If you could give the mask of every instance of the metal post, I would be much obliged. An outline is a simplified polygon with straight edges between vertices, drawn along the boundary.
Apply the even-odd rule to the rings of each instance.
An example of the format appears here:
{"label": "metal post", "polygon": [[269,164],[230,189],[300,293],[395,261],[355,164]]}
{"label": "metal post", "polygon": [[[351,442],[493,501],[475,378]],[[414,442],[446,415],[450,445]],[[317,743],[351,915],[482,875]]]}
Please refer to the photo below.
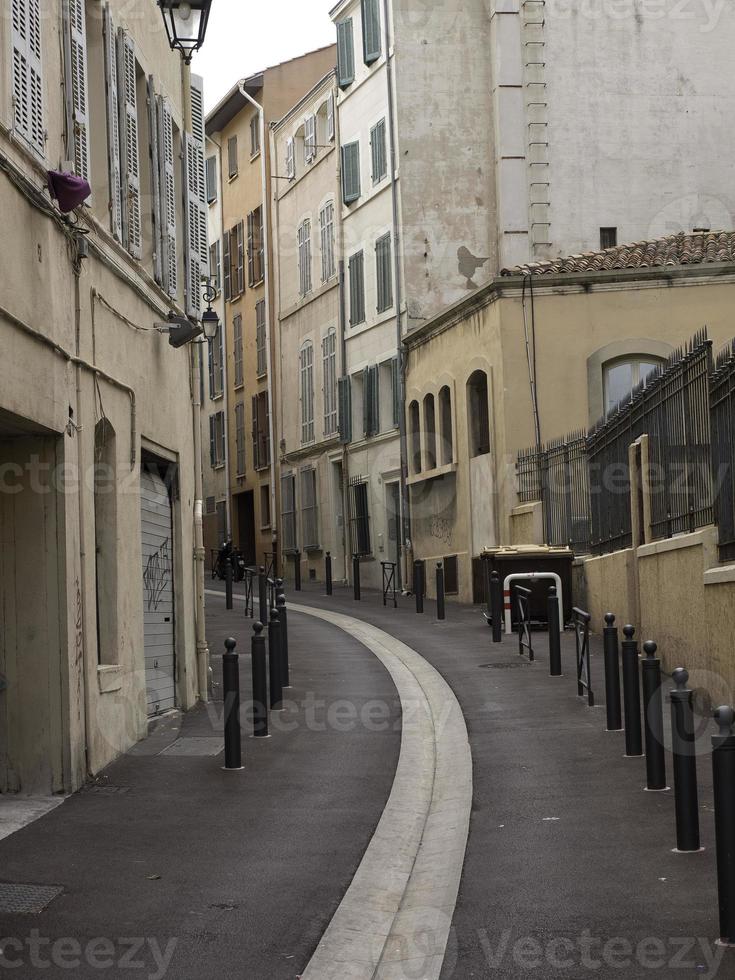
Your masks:
{"label": "metal post", "polygon": [[231,637],[225,640],[226,651],[223,656],[224,735],[225,743],[225,770],[239,770],[243,768],[241,760],[240,704],[238,655],[235,651],[237,641]]}
{"label": "metal post", "polygon": [[253,721],[255,737],[268,737],[268,696],[266,650],[266,642],[263,633],[264,625],[257,621],[253,626],[253,635],[251,641],[252,680],[253,698]]}
{"label": "metal post", "polygon": [[502,642],[503,628],[503,603],[502,586],[498,571],[492,571],[490,578],[490,603],[492,627],[492,637],[493,643],[497,643]]}
{"label": "metal post", "polygon": [[232,561],[228,558],[225,565],[225,579],[226,601],[226,610],[233,610],[233,570]]}
{"label": "metal post", "polygon": [[414,588],[416,604],[416,612],[422,614],[424,610],[423,600],[424,596],[423,565],[419,559],[414,562]]}
{"label": "metal post", "polygon": [[612,732],[622,730],[619,649],[619,640],[618,631],[615,625],[615,616],[611,613],[606,613],[604,618],[606,624],[603,630],[603,641],[606,703],[607,731]]}
{"label": "metal post", "polygon": [[491,586],[490,565],[488,557],[482,557],[481,562],[483,581],[483,587],[486,605],[486,611],[485,616],[488,626],[492,626],[492,609]]}
{"label": "metal post", "polygon": [[265,566],[260,566],[258,574],[259,606],[259,619],[264,624],[268,624],[268,588],[265,570]]}
{"label": "metal post", "polygon": [[327,551],[325,559],[325,570],[326,594],[330,597],[333,593],[332,572],[332,560],[331,553]]}
{"label": "metal post", "polygon": [[284,586],[284,582],[282,578],[276,578],[274,583],[273,590],[272,606],[277,607],[278,601],[278,596],[285,593]]}
{"label": "metal post", "polygon": [[643,755],[641,725],[640,689],[637,641],[634,638],[635,628],[629,624],[623,628],[625,639],[622,643],[622,664],[623,680],[626,757],[638,757]]}
{"label": "metal post", "polygon": [[686,686],[690,675],[684,668],[678,668],[671,674],[677,689],[670,691],[672,736],[672,747],[675,799],[677,843],[676,851],[684,852],[699,851],[700,845],[697,779],[694,737],[693,691]]}
{"label": "metal post", "polygon": [[647,641],[643,647],[646,656],[641,660],[646,760],[647,782],[646,789],[650,791],[662,791],[667,789],[666,777],[660,661],[656,656],[657,646],[653,641]]}
{"label": "metal post", "polygon": [[562,676],[560,627],[559,616],[559,604],[556,586],[550,586],[548,596],[548,622],[549,646],[550,676]]}
{"label": "metal post", "polygon": [[361,600],[360,566],[360,560],[358,555],[353,555],[353,587],[354,599],[357,601]]}
{"label": "metal post", "polygon": [[286,602],[286,598],[284,594],[280,593],[277,598],[276,602],[279,615],[282,675],[282,688],[291,688],[290,681],[289,652],[288,643],[288,623]]}
{"label": "metal post", "polygon": [[445,587],[444,570],[442,562],[438,562],[436,570],[436,588],[437,620],[445,620]]}
{"label": "metal post", "polygon": [[295,591],[301,591],[301,553],[297,551],[294,555],[294,587]]}
{"label": "metal post", "polygon": [[732,857],[735,853],[735,736],[732,729],[735,721],[735,711],[729,706],[722,706],[713,713],[719,727],[719,734],[712,737],[712,756],[718,891],[719,899],[719,914],[720,944],[735,945],[735,862]]}
{"label": "metal post", "polygon": [[272,710],[282,710],[282,659],[280,639],[280,623],[278,610],[273,608],[270,613],[268,646],[270,693],[270,705]]}

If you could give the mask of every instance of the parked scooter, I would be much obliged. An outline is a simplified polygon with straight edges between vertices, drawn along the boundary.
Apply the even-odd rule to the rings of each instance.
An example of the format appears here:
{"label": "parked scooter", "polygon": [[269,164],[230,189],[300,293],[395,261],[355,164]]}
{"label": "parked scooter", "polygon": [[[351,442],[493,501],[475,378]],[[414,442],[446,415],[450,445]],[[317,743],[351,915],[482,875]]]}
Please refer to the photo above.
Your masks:
{"label": "parked scooter", "polygon": [[242,552],[238,549],[234,548],[231,541],[225,541],[219,551],[217,557],[212,569],[212,577],[220,580],[224,580],[226,576],[226,568],[228,563],[232,564],[233,576],[233,581],[239,582],[244,578],[246,565]]}

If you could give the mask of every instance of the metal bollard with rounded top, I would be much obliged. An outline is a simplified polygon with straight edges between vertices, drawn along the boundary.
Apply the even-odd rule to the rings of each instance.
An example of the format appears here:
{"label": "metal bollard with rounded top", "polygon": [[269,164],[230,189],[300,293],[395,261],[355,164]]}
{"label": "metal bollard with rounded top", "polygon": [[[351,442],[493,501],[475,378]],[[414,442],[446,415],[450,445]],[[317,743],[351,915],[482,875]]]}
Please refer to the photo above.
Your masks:
{"label": "metal bollard with rounded top", "polygon": [[733,731],[735,712],[731,706],[721,706],[713,713],[719,727],[719,734],[712,736],[712,758],[718,894],[719,898],[719,945],[735,946],[735,735]]}
{"label": "metal bollard with rounded top", "polygon": [[672,675],[676,688],[670,692],[672,736],[672,744],[676,821],[677,846],[675,850],[679,852],[700,851],[699,812],[694,732],[693,691],[686,686],[690,676],[685,668],[676,668]]}
{"label": "metal bollard with rounded top", "polygon": [[258,572],[259,615],[259,618],[262,623],[268,623],[268,586],[265,567],[260,565]]}
{"label": "metal bollard with rounded top", "polygon": [[278,603],[278,596],[285,592],[284,587],[284,580],[281,578],[276,578],[273,586],[272,607],[277,607]]}
{"label": "metal bollard with rounded top", "polygon": [[646,790],[651,791],[665,791],[669,788],[666,784],[666,775],[660,661],[656,656],[657,644],[652,641],[646,641],[643,647],[645,657],[641,660],[647,781]]}
{"label": "metal bollard with rounded top", "polygon": [[606,624],[603,630],[603,642],[606,700],[607,731],[618,731],[622,730],[619,649],[619,639],[614,614],[607,612],[604,618]]}
{"label": "metal bollard with rounded top", "polygon": [[263,634],[264,626],[261,622],[256,622],[253,626],[253,635],[251,641],[252,682],[253,696],[253,733],[256,738],[268,736],[268,695],[266,649],[266,642]]}
{"label": "metal bollard with rounded top", "polygon": [[294,555],[294,591],[301,591],[302,587],[301,582],[301,552],[297,551]]}
{"label": "metal bollard with rounded top", "polygon": [[547,613],[548,621],[550,676],[562,676],[561,646],[559,612],[559,604],[556,586],[550,586],[548,594],[548,609]]}
{"label": "metal bollard with rounded top", "polygon": [[498,643],[502,642],[503,630],[503,601],[502,586],[498,571],[492,571],[490,578],[490,609],[492,632],[492,639],[493,643]]}
{"label": "metal bollard with rounded top", "polygon": [[225,652],[223,656],[223,683],[224,717],[225,761],[224,770],[239,770],[243,768],[241,758],[240,703],[239,678],[239,665],[238,656],[236,652],[236,640],[231,637],[225,640]]}
{"label": "metal bollard with rounded top", "polygon": [[637,642],[634,638],[635,628],[629,624],[622,629],[625,637],[622,643],[622,661],[625,731],[625,757],[639,757],[643,755],[641,721],[640,688],[638,647]]}
{"label": "metal bollard with rounded top", "polygon": [[416,612],[420,614],[424,613],[424,580],[423,576],[424,568],[424,563],[420,560],[414,561],[413,579],[416,608]]}
{"label": "metal bollard with rounded top", "polygon": [[360,564],[360,559],[358,555],[353,555],[353,596],[355,601],[360,601],[361,599]]}
{"label": "metal bollard with rounded top", "polygon": [[325,573],[326,595],[331,596],[333,593],[332,570],[332,560],[331,553],[327,550],[325,560]]}
{"label": "metal bollard with rounded top", "polygon": [[437,620],[445,620],[446,616],[445,611],[445,587],[444,568],[442,562],[437,562],[436,571],[436,588]]}
{"label": "metal bollard with rounded top", "polygon": [[280,623],[278,609],[271,609],[268,630],[268,650],[270,693],[270,705],[272,710],[282,710],[282,658],[280,638]]}
{"label": "metal bollard with rounded top", "polygon": [[280,632],[281,663],[282,671],[282,688],[291,688],[290,681],[289,650],[288,643],[288,618],[285,595],[281,592],[276,599],[276,607],[279,614]]}

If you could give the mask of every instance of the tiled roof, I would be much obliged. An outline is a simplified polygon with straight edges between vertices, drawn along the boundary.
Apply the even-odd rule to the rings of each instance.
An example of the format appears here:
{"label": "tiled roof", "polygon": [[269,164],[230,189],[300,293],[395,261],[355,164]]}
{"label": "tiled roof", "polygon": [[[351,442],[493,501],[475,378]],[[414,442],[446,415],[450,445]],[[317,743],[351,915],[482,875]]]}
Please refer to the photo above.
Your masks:
{"label": "tiled roof", "polygon": [[542,275],[552,276],[568,273],[579,273],[719,263],[735,263],[735,231],[688,234],[683,233],[654,240],[622,245],[604,250],[558,258],[547,261],[530,263],[502,270],[501,276]]}

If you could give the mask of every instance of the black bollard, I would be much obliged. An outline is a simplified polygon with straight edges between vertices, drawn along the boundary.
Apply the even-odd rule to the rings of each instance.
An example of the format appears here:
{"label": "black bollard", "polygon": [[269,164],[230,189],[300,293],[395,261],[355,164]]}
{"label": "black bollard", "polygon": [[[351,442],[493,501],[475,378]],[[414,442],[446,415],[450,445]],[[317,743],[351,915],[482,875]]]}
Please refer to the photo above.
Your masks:
{"label": "black bollard", "polygon": [[277,607],[278,603],[278,596],[284,593],[284,583],[282,578],[276,578],[273,587],[272,607]]}
{"label": "black bollard", "polygon": [[548,624],[549,646],[550,676],[562,676],[559,604],[556,586],[550,586],[548,596]]}
{"label": "black bollard", "polygon": [[503,632],[503,600],[502,587],[498,571],[492,571],[490,578],[490,602],[491,614],[492,636],[493,643],[498,643],[502,642]]}
{"label": "black bollard", "polygon": [[634,638],[635,630],[632,625],[626,625],[623,629],[625,639],[622,643],[622,660],[625,726],[625,757],[638,757],[643,755],[641,723],[640,690],[638,654],[638,646]]}
{"label": "black bollard", "polygon": [[268,585],[264,566],[260,566],[258,574],[259,606],[259,619],[264,624],[268,623]]}
{"label": "black bollard", "polygon": [[226,602],[226,610],[233,610],[233,569],[232,560],[228,558],[225,565],[225,580]]}
{"label": "black bollard", "polygon": [[420,614],[424,613],[424,581],[423,576],[424,566],[421,560],[414,561],[414,587],[416,606],[416,612]]}
{"label": "black bollard", "polygon": [[266,650],[266,642],[263,633],[264,625],[257,621],[253,626],[253,636],[251,640],[252,679],[253,699],[253,716],[254,734],[255,738],[268,736],[268,696]]}
{"label": "black bollard", "polygon": [[272,710],[281,710],[282,706],[282,656],[280,640],[280,625],[278,609],[272,608],[271,612],[268,630],[269,635],[268,640],[269,673],[270,689],[270,706]]}
{"label": "black bollard", "polygon": [[225,642],[226,651],[223,656],[224,731],[225,747],[225,770],[242,770],[241,755],[239,668],[238,656],[235,650],[237,641],[233,638],[228,638]]}
{"label": "black bollard", "polygon": [[436,571],[436,588],[437,620],[445,620],[445,585],[443,564],[438,561]]}
{"label": "black bollard", "polygon": [[672,735],[672,749],[674,780],[677,842],[676,850],[682,852],[698,851],[700,847],[698,797],[694,730],[693,691],[686,687],[690,674],[683,668],[678,668],[671,674],[677,689],[670,691]]}
{"label": "black bollard", "polygon": [[667,789],[666,776],[660,661],[656,656],[657,646],[653,641],[647,641],[643,647],[646,656],[641,661],[647,781],[646,789],[650,791],[662,791]]}
{"label": "black bollard", "polygon": [[289,652],[288,643],[288,622],[286,602],[286,598],[284,594],[280,593],[277,598],[276,602],[279,615],[280,631],[281,664],[282,668],[282,688],[291,688],[290,681]]}
{"label": "black bollard", "polygon": [[606,624],[603,630],[603,641],[606,699],[607,731],[618,731],[622,730],[619,651],[619,642],[618,631],[615,625],[615,616],[611,613],[607,613],[604,618]]}
{"label": "black bollard", "polygon": [[294,591],[301,591],[301,553],[297,551],[294,556]]}
{"label": "black bollard", "polygon": [[712,749],[713,781],[719,911],[720,944],[735,945],[735,861],[733,857],[735,853],[735,736],[732,731],[735,720],[735,711],[729,706],[722,706],[713,713],[719,727],[719,734],[712,737]]}
{"label": "black bollard", "polygon": [[353,554],[353,589],[354,599],[357,601],[361,600],[360,566],[360,561],[359,556]]}
{"label": "black bollard", "polygon": [[332,573],[332,560],[331,553],[328,551],[325,558],[325,571],[326,593],[329,597],[333,594]]}

